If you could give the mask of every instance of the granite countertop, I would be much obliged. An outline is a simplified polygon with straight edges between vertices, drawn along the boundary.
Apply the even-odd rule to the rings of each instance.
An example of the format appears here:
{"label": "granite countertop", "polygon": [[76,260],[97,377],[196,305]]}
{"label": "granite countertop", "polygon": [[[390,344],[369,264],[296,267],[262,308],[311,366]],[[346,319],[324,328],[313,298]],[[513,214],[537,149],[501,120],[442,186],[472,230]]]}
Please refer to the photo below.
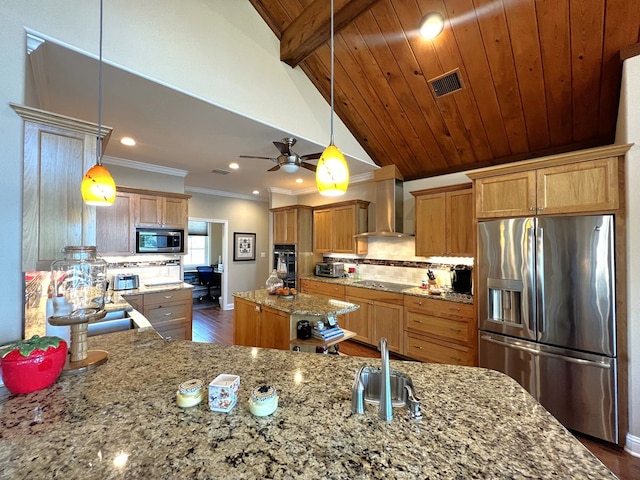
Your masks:
{"label": "granite countertop", "polygon": [[[449,479],[492,478],[616,479],[611,472],[513,380],[498,372],[477,368],[391,360],[391,367],[410,375],[422,404],[423,420],[409,420],[406,409],[395,409],[392,422],[380,421],[375,408],[367,405],[364,415],[351,415],[351,387],[356,370],[363,365],[379,365],[379,360],[351,357],[163,340],[152,330],[133,330],[89,338],[89,348],[109,350],[109,361],[90,372],[62,377],[48,389],[15,397],[0,387],[0,461],[3,477],[15,479],[39,478],[128,479],[218,478],[373,479]],[[211,412],[206,402],[186,410],[178,407],[174,398],[179,383],[197,377],[208,383],[222,372],[241,376],[239,402],[230,413]],[[250,389],[264,383],[274,386],[279,393],[279,409],[269,417],[252,417],[247,408]]]}
{"label": "granite countertop", "polygon": [[185,289],[185,288],[192,289],[194,288],[194,285],[188,283],[182,282],[177,283],[165,283],[167,284],[148,286],[142,285],[138,288],[134,289],[114,291],[113,293],[123,295],[135,295],[140,294],[155,293],[167,291]]}
{"label": "granite countertop", "polygon": [[[419,286],[405,288],[395,293],[400,293],[408,295],[432,298],[438,300],[460,303],[473,304],[473,297],[469,295],[462,295],[451,293],[434,294],[430,293],[428,289],[424,289]],[[378,290],[385,290],[372,285],[368,285],[366,280],[362,279],[358,280],[346,277],[336,278],[307,275],[300,278],[316,281],[354,287]],[[369,280],[374,283],[378,280]]]}
{"label": "granite countertop", "polygon": [[283,311],[291,315],[325,316],[330,315],[340,315],[355,311],[361,307],[359,305],[339,300],[331,299],[303,293],[299,293],[291,298],[285,298],[275,295],[269,295],[265,289],[250,291],[233,293],[234,297],[242,298],[255,303],[273,308],[277,310]]}

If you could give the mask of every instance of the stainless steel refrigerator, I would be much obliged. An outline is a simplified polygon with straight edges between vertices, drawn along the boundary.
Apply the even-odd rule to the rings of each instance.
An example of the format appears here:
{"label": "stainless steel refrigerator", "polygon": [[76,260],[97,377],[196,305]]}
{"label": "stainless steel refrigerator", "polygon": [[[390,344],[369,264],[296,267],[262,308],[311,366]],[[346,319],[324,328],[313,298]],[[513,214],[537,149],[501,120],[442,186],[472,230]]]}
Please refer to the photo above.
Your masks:
{"label": "stainless steel refrigerator", "polygon": [[518,218],[483,222],[478,223],[478,265],[479,365],[506,373],[516,380],[567,428],[618,444],[618,417],[616,337],[614,219],[612,215],[595,216]]}

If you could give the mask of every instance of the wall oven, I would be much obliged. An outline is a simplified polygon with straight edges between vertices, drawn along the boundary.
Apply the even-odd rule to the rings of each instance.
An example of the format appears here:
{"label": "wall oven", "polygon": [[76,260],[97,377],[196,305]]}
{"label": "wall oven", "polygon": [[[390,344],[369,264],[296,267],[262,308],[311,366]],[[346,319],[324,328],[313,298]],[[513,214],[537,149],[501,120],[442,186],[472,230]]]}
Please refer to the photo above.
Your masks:
{"label": "wall oven", "polygon": [[273,267],[276,271],[278,275],[283,281],[285,287],[293,288],[297,288],[296,280],[297,276],[297,265],[296,244],[276,244],[274,247],[274,256]]}
{"label": "wall oven", "polygon": [[136,231],[136,253],[184,253],[184,230],[138,228]]}

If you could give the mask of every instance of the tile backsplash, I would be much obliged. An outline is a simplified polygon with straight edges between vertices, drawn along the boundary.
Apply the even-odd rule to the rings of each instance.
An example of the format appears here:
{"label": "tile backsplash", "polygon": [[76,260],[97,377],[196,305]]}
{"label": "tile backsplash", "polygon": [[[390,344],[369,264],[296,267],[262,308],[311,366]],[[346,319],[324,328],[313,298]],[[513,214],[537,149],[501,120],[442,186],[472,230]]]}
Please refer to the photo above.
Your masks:
{"label": "tile backsplash", "polygon": [[451,266],[460,265],[474,266],[474,259],[469,257],[415,257],[415,239],[411,237],[396,238],[392,237],[369,238],[368,252],[366,256],[348,255],[324,255],[323,261],[345,263],[345,272],[350,267],[356,268],[361,278],[398,283],[420,285],[423,279],[427,278],[426,274],[428,269],[434,272],[439,286],[446,287],[451,285]]}

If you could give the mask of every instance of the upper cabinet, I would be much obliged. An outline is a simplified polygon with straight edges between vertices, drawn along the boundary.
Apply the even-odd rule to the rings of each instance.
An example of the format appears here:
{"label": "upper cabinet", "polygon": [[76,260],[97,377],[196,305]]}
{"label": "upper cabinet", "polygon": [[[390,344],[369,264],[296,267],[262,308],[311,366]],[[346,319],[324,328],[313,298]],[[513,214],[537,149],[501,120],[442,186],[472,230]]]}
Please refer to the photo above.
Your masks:
{"label": "upper cabinet", "polygon": [[[61,249],[69,245],[96,245],[96,207],[85,205],[82,199],[80,188],[84,174],[96,161],[98,125],[28,107],[12,104],[11,106],[24,120],[23,215],[22,271],[49,270],[52,262],[60,257]],[[101,131],[104,149],[112,128],[102,126]]]}
{"label": "upper cabinet", "polygon": [[135,200],[135,226],[140,227],[163,228],[173,228],[186,229],[188,221],[188,195],[163,193],[164,194],[137,194]]}
{"label": "upper cabinet", "polygon": [[127,192],[118,191],[117,187],[116,197],[114,204],[108,207],[101,207],[97,210],[96,217],[96,247],[98,252],[102,255],[130,255],[135,254],[136,247],[135,243],[134,208],[134,202],[135,194]]}
{"label": "upper cabinet", "polygon": [[416,227],[415,250],[416,256],[433,256],[440,255],[463,256],[474,257],[473,228],[473,196],[470,184],[464,184],[446,187],[410,192],[415,198],[415,223]]}
{"label": "upper cabinet", "polygon": [[629,145],[613,145],[548,157],[470,172],[468,176],[474,180],[476,211],[477,219],[541,215],[575,214],[613,211],[620,207],[619,193],[620,189],[619,183],[624,176],[619,174],[624,165],[624,153],[629,149]]}
{"label": "upper cabinet", "polygon": [[305,252],[311,251],[312,245],[312,208],[308,206],[297,205],[275,208],[271,210],[273,213],[273,236],[275,244],[294,244],[298,245],[298,251]]}
{"label": "upper cabinet", "polygon": [[151,191],[129,187],[117,186],[116,200],[112,206],[98,208],[96,216],[96,229],[97,233],[96,244],[98,252],[103,255],[128,255],[135,254],[136,227],[167,228],[181,229],[186,231],[188,227],[188,201],[190,195],[175,193]]}
{"label": "upper cabinet", "polygon": [[360,200],[353,200],[313,208],[313,253],[340,253],[367,254],[367,242],[353,237],[357,234],[366,232],[368,227],[368,208],[369,202]]}

